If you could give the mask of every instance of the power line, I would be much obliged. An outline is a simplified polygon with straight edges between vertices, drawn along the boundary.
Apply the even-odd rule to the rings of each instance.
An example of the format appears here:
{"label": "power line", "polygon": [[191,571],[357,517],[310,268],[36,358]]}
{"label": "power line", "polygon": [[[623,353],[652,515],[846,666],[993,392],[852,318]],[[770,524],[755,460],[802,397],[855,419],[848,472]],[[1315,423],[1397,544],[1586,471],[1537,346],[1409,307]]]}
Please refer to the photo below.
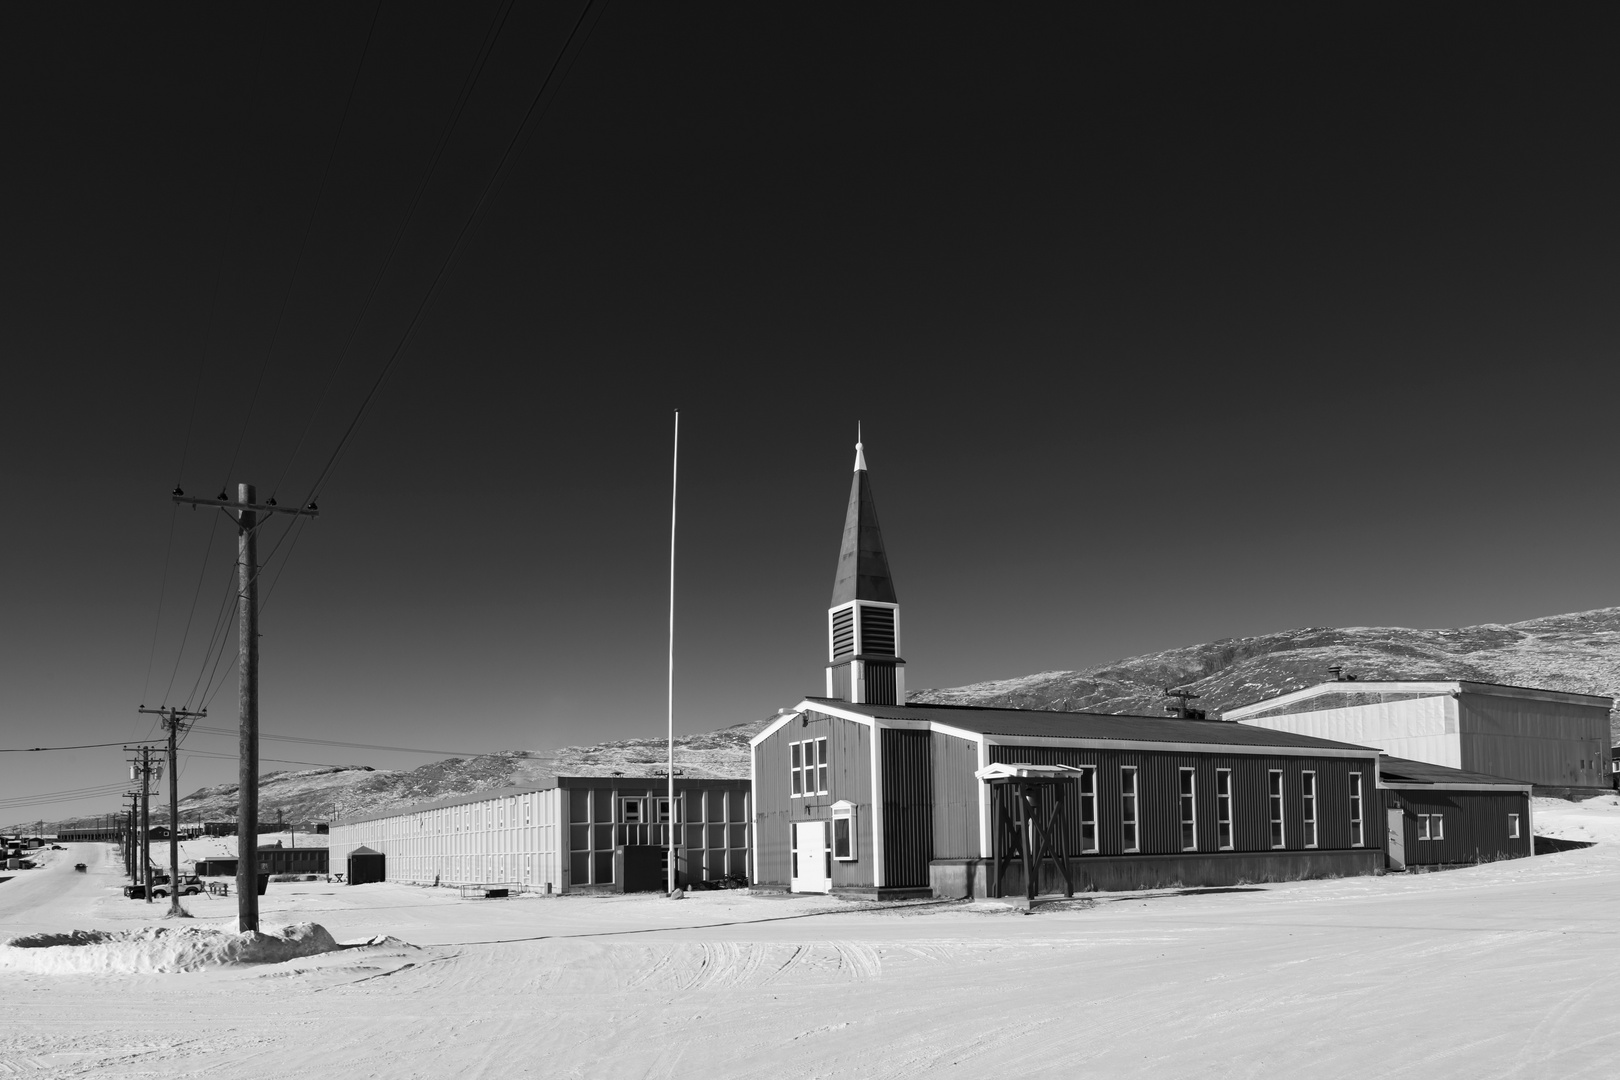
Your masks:
{"label": "power line", "polygon": [[513,0],[504,0],[492,20],[473,66],[459,91],[456,103],[442,132],[438,144],[407,209],[388,252],[374,277],[364,302],[335,365],[330,372],[301,435],[282,473],[271,490],[270,498],[275,497],[303,446],[336,376],[346,363],[365,318],[370,310],[381,283],[390,268],[427,188],[495,42],[504,28]]}
{"label": "power line", "polygon": [[54,746],[7,748],[0,748],[0,753],[57,751],[127,745],[128,740],[118,742],[89,744],[80,744],[65,746]]}
{"label": "power line", "polygon": [[[364,767],[344,763],[314,762],[286,759],[278,759],[261,757],[259,761],[342,769],[359,769]],[[213,759],[232,760],[237,760],[237,755],[187,749],[179,752],[183,754]]]}
{"label": "power line", "polygon": [[187,621],[177,655],[176,662],[162,701],[167,703],[184,657],[185,646],[189,636],[189,632],[196,613],[196,607],[212,551],[212,542],[216,533],[219,519],[211,516],[211,528],[205,544],[204,559],[194,591],[194,595]]}
{"label": "power line", "polygon": [[[274,735],[261,732],[260,738],[264,739],[305,744],[369,750],[414,753],[429,755],[459,757],[470,757],[491,756],[486,752],[475,752],[440,750],[318,739],[314,738]],[[231,729],[216,728],[197,724],[190,729],[196,732],[225,736],[235,736],[237,732]],[[523,756],[531,756],[526,751]]]}
{"label": "power line", "polygon": [[[356,412],[312,488],[306,503],[314,502],[389,374],[411,343],[425,313],[430,309],[449,270],[453,266],[474,226],[478,221],[492,193],[498,188],[506,173],[514,150],[520,144],[531,121],[545,112],[540,106],[545,100],[547,109],[556,95],[546,98],[546,94],[593,7],[595,0],[587,0],[579,16],[553,62],[478,199],[401,338]],[[579,44],[581,51],[589,37],[589,27]],[[606,5],[591,23],[592,29]]]}
{"label": "power line", "polygon": [[245,438],[264,379],[285,321],[285,315],[327,186],[355,94],[383,4],[377,1],[359,60],[357,64],[305,229],[268,343],[257,380],[242,422],[237,443],[226,474],[225,485],[229,484]]}

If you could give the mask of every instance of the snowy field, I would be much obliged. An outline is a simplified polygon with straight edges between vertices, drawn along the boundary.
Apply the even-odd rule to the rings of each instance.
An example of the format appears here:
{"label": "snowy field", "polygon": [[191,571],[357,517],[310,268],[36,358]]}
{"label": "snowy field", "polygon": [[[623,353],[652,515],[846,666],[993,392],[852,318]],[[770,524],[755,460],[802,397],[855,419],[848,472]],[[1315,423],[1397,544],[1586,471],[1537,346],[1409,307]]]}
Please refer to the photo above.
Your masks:
{"label": "snowy field", "polygon": [[[681,902],[646,896],[459,901],[454,891],[387,885],[273,884],[262,905],[266,923],[318,922],[344,943],[388,935],[397,940],[279,963],[175,974],[49,975],[0,969],[0,1075],[68,1077],[761,1077],[1077,1076],[1094,1077],[1620,1077],[1615,968],[1620,965],[1620,802],[1609,797],[1578,805],[1538,799],[1537,833],[1597,842],[1590,848],[1442,873],[1335,880],[1194,893],[1106,894],[1026,915],[959,904],[881,907],[820,898],[698,893]],[[112,847],[81,844],[0,886],[0,934],[135,929],[156,921],[163,908],[120,899]],[[236,901],[203,896],[186,900],[199,924],[229,922]]]}

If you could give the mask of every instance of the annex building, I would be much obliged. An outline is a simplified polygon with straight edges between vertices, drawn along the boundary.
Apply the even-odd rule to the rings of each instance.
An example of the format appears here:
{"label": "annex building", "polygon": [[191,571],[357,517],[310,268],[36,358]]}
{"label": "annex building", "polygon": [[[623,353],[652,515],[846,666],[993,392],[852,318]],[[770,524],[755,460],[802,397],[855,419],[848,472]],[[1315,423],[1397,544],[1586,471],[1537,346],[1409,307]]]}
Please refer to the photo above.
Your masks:
{"label": "annex building", "polygon": [[[666,776],[553,776],[528,786],[479,792],[344,821],[330,828],[331,865],[344,866],[357,848],[381,857],[382,880],[428,885],[484,885],[563,893],[662,890],[667,879],[667,848],[671,818]],[[677,777],[674,814],[678,886],[715,882],[746,884],[751,832],[749,783],[741,779]]]}
{"label": "annex building", "polygon": [[[1022,892],[1026,886],[1014,851],[1034,851],[1030,821],[1037,821],[1082,890],[1217,885],[1373,873],[1386,867],[1393,834],[1409,862],[1438,864],[1530,854],[1528,786],[1437,766],[1393,765],[1374,745],[1286,728],[1195,719],[905,704],[902,622],[862,448],[859,444],[827,624],[825,694],[802,699],[751,740],[755,887],[874,896],[980,896]],[[1059,886],[1059,859],[1035,857],[1030,865],[1042,892]],[[1477,814],[1500,816],[1499,828],[1474,828],[1462,819]],[[1437,830],[1457,843],[1443,849],[1428,838]]]}
{"label": "annex building", "polygon": [[1554,789],[1607,789],[1610,785],[1610,716],[1613,698],[1461,680],[1380,682],[1341,680],[1328,682],[1224,712],[1223,719],[1246,725],[1374,746],[1399,757]]}

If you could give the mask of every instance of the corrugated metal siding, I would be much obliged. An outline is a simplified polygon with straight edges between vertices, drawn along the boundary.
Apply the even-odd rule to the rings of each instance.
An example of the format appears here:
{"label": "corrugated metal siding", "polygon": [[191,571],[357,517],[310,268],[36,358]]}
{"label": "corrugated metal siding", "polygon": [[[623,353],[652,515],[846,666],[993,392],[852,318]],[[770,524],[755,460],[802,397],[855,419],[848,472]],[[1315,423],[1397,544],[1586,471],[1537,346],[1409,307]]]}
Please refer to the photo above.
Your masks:
{"label": "corrugated metal siding", "polygon": [[[870,728],[853,722],[817,712],[806,726],[795,719],[754,747],[756,815],[756,870],[760,884],[788,885],[791,878],[791,825],[793,821],[831,820],[831,803],[842,800],[856,806],[857,859],[833,862],[833,886],[872,886],[874,879],[871,782]],[[827,795],[793,798],[789,775],[790,743],[826,736],[829,741],[829,782]]]}
{"label": "corrugated metal siding", "polygon": [[980,782],[973,776],[978,767],[978,742],[934,732],[932,738],[932,786],[934,802],[933,829],[933,858],[970,858],[979,856],[979,816]]}
{"label": "corrugated metal siding", "polygon": [[931,734],[926,731],[887,728],[881,730],[882,753],[881,757],[885,872],[885,887],[928,885],[928,864],[933,855],[933,812]]}
{"label": "corrugated metal siding", "polygon": [[1461,768],[1530,783],[1560,786],[1609,786],[1609,713],[1599,706],[1481,694],[1463,693],[1459,698],[1460,719]]}
{"label": "corrugated metal siding", "polygon": [[423,884],[510,883],[543,889],[549,882],[555,890],[566,888],[566,805],[558,788],[386,816],[332,827],[330,836],[332,865],[346,865],[348,853],[363,845],[387,855],[387,880]]}
{"label": "corrugated metal siding", "polygon": [[[1428,791],[1413,789],[1380,789],[1384,806],[1404,810],[1405,858],[1407,865],[1433,865],[1471,863],[1532,855],[1528,798],[1521,792]],[[1442,840],[1419,840],[1418,814],[1440,814],[1444,820],[1444,834]],[[1509,838],[1509,814],[1519,814],[1519,838]]]}
{"label": "corrugated metal siding", "polygon": [[1369,704],[1331,708],[1313,708],[1284,714],[1247,717],[1240,721],[1243,725],[1289,732],[1378,749],[1393,755],[1464,769],[1459,748],[1457,702],[1449,693],[1415,696],[1382,695],[1388,700]]}
{"label": "corrugated metal siding", "polygon": [[[1283,771],[1284,850],[1304,850],[1302,773],[1310,769],[1317,774],[1317,850],[1350,849],[1349,772],[1363,771],[1364,817],[1372,811],[1373,771],[1372,761],[1173,752],[1123,751],[1037,746],[993,745],[988,748],[990,761],[1097,766],[1098,855],[1123,855],[1120,768],[1136,766],[1140,854],[1172,854],[1181,853],[1180,768],[1192,767],[1196,778],[1197,852],[1219,852],[1216,824],[1216,771],[1224,768],[1232,771],[1233,821],[1233,851],[1270,851],[1269,770]],[[1080,854],[1079,801],[1071,795],[1066,804],[1072,854]]]}

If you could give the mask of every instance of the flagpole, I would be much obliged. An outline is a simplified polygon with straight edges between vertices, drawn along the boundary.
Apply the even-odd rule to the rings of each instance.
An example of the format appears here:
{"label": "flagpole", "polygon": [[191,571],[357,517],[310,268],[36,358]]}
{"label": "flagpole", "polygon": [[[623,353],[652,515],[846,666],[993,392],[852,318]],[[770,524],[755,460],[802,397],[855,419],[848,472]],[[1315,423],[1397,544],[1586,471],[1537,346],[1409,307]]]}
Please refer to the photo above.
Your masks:
{"label": "flagpole", "polygon": [[676,839],[679,817],[675,795],[675,779],[673,725],[673,686],[674,664],[676,515],[676,500],[678,488],[679,413],[676,409],[674,416],[674,447],[672,466],[669,613],[669,633],[667,699],[668,745],[668,800],[669,810],[667,828],[668,852],[667,896],[677,897]]}

